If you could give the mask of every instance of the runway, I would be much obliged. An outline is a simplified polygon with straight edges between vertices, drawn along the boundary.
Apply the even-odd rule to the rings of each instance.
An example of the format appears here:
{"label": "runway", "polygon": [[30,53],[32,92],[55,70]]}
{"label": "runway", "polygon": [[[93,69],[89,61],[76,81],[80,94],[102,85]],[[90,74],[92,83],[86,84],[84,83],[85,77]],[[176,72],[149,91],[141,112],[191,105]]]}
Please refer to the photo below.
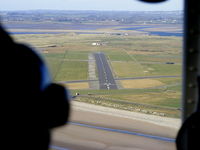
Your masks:
{"label": "runway", "polygon": [[117,86],[111,70],[106,58],[106,56],[101,52],[97,52],[99,53],[94,53],[95,58],[96,62],[97,70],[98,70],[98,74],[100,89],[117,89]]}
{"label": "runway", "polygon": [[71,116],[70,123],[65,126],[55,130],[53,134],[52,149],[63,150],[162,150],[175,150],[175,146],[174,139],[176,137],[177,129],[165,126],[158,125],[148,122],[126,118],[118,116],[114,116],[110,114],[101,113],[77,109],[73,109]]}

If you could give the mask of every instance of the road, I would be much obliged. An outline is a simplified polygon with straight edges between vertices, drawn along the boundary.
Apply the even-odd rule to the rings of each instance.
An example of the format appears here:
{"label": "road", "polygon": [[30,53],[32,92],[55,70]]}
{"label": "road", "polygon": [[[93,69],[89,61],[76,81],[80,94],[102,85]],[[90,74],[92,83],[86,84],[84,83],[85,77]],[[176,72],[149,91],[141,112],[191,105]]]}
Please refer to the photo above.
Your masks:
{"label": "road", "polygon": [[99,81],[100,89],[117,89],[117,86],[111,70],[106,58],[106,56],[101,52],[97,52],[99,53],[94,53],[95,58],[98,72]]}
{"label": "road", "polygon": [[[177,129],[165,126],[163,126],[140,120],[136,120],[128,118],[117,116],[110,114],[101,113],[84,110],[77,109],[73,109],[70,120],[71,122],[70,124],[60,128],[54,130],[52,144],[52,149],[63,150],[175,150],[174,138],[177,132]],[[159,138],[153,138],[157,136]]]}
{"label": "road", "polygon": [[[118,78],[113,78],[116,80],[131,80],[146,79],[153,79],[168,78],[181,78],[181,76],[176,75],[178,76],[171,76],[167,75],[169,76],[150,76],[136,77],[132,77]],[[76,80],[72,81],[61,81],[57,83],[77,83],[86,82],[97,81],[99,80]]]}

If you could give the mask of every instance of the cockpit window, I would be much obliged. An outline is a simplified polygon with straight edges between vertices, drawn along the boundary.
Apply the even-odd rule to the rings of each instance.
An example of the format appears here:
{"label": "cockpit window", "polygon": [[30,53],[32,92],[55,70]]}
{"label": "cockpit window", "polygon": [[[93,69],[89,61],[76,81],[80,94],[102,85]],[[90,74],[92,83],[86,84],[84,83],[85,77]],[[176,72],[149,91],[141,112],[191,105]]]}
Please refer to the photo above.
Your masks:
{"label": "cockpit window", "polygon": [[71,91],[72,99],[72,110],[70,123],[64,127],[55,130],[52,142],[51,149],[91,149],[130,149],[134,148],[143,149],[175,149],[174,143],[176,134],[180,126],[182,74],[182,49],[183,27],[183,7],[182,1],[176,0],[171,0],[157,4],[148,4],[133,0],[59,0],[27,1],[23,0],[15,1],[6,0],[0,4],[0,12],[2,23],[13,38],[18,42],[22,42],[28,44],[41,54],[48,65],[54,81],[63,85]]}

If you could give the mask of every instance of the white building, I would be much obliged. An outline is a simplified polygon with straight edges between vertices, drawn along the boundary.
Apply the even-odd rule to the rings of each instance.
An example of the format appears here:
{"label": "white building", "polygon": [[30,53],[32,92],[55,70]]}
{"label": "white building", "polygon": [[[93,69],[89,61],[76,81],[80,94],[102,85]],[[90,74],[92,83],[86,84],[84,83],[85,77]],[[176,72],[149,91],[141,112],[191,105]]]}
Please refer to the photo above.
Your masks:
{"label": "white building", "polygon": [[96,42],[92,43],[93,46],[97,46],[101,45],[101,43],[97,43]]}

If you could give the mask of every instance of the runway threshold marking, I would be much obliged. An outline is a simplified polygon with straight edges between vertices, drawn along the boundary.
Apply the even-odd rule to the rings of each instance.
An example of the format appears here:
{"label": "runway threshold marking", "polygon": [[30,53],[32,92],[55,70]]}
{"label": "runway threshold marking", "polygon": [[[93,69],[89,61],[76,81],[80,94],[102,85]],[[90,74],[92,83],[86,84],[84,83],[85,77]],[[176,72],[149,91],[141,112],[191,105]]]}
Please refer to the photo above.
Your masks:
{"label": "runway threshold marking", "polygon": [[140,136],[148,138],[162,141],[171,142],[175,142],[175,139],[171,138],[164,137],[151,135],[150,134],[146,134],[135,132],[123,130],[117,129],[108,128],[97,126],[85,124],[73,122],[69,122],[69,124],[79,126],[91,128],[96,129],[107,131],[113,132],[126,134]]}

